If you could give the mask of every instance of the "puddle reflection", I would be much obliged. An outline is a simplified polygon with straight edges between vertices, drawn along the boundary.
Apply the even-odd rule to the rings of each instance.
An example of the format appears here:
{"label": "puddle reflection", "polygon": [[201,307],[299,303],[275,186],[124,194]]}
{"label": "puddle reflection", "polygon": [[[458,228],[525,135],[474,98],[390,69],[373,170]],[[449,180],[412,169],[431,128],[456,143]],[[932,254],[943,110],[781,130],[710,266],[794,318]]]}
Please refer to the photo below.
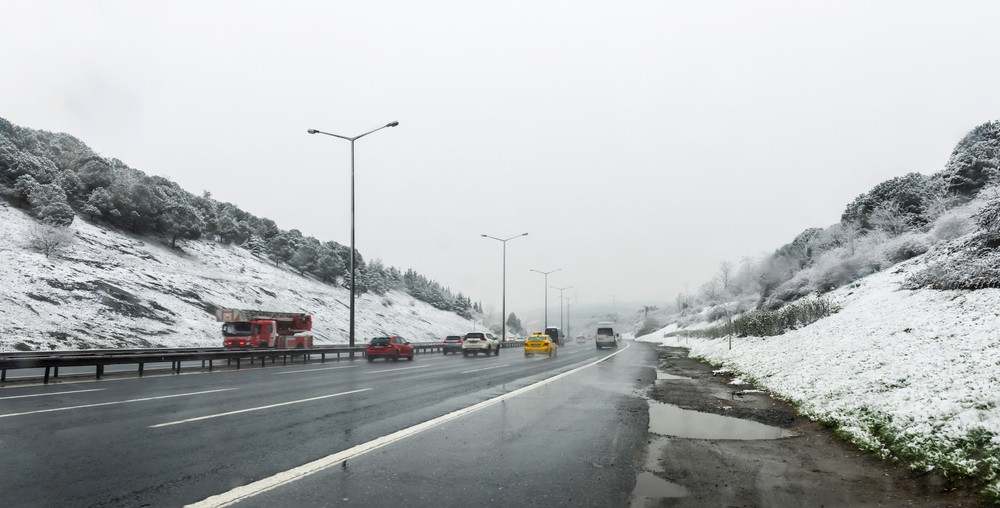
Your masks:
{"label": "puddle reflection", "polygon": [[697,439],[747,440],[774,439],[795,436],[796,434],[787,430],[747,420],[683,409],[673,405],[649,401],[649,433],[686,438]]}
{"label": "puddle reflection", "polygon": [[685,497],[689,495],[688,489],[681,485],[667,481],[658,477],[650,472],[643,472],[637,475],[637,482],[632,494],[633,500],[642,499],[656,500],[664,498],[670,498]]}
{"label": "puddle reflection", "polygon": [[657,380],[689,380],[692,378],[670,374],[657,370]]}

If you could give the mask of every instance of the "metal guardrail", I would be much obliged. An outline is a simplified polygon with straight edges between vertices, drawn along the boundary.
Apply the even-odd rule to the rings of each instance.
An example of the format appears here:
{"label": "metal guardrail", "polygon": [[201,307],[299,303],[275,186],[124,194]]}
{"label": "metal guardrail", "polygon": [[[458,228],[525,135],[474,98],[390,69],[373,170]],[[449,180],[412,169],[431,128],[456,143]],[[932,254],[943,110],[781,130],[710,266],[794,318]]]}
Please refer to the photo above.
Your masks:
{"label": "metal guardrail", "polygon": [[[0,383],[7,382],[7,370],[44,368],[43,382],[48,384],[50,377],[59,378],[59,367],[95,366],[97,380],[104,376],[104,367],[108,365],[137,364],[139,377],[143,375],[145,363],[171,363],[171,371],[180,373],[183,362],[201,361],[202,368],[214,369],[214,362],[225,360],[230,367],[235,360],[237,370],[241,369],[243,360],[248,359],[253,366],[259,358],[261,367],[265,366],[269,358],[274,365],[279,357],[285,366],[290,359],[293,364],[299,357],[305,365],[318,355],[321,363],[325,363],[327,355],[336,355],[338,361],[346,353],[352,360],[355,356],[364,358],[365,346],[331,345],[325,346],[321,345],[310,348],[287,349],[255,348],[240,349],[226,348],[168,348],[146,349],[122,349],[10,352],[0,353]],[[415,354],[443,351],[444,343],[435,342],[431,343],[414,343]],[[523,347],[523,341],[500,342],[503,348]]]}

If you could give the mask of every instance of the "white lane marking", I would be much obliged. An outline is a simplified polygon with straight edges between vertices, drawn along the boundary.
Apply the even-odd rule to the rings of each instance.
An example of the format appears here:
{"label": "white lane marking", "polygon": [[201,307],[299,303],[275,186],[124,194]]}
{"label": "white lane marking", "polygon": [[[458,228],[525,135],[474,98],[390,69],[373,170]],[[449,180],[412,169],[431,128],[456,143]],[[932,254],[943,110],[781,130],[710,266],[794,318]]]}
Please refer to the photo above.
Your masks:
{"label": "white lane marking", "polygon": [[498,368],[507,366],[510,364],[502,364],[500,365],[493,366],[489,367],[486,367],[478,369],[468,370],[460,372],[462,374],[466,374],[471,373]]}
{"label": "white lane marking", "polygon": [[357,390],[326,395],[274,404],[215,414],[192,418],[176,421],[150,425],[149,428],[157,428],[215,418],[278,407],[294,404],[336,397],[370,390],[373,388],[366,388]]}
{"label": "white lane marking", "polygon": [[293,374],[301,373],[306,372],[310,372],[330,370],[350,368],[357,367],[353,365],[348,366],[326,367],[320,368],[306,369],[290,371],[278,372],[274,373],[274,375]]}
{"label": "white lane marking", "polygon": [[297,467],[208,498],[186,506],[194,508],[231,506],[236,503],[338,465],[344,461],[364,454],[458,418],[472,413],[542,386],[607,360],[626,350],[629,345],[614,353],[579,367],[496,397],[393,433]]}
{"label": "white lane marking", "polygon": [[400,371],[415,369],[427,367],[426,365],[418,365],[420,366],[397,368],[388,369],[384,370],[372,371],[365,372],[368,374],[383,374],[395,372]]}
{"label": "white lane marking", "polygon": [[0,397],[0,400],[36,397],[56,395],[77,393],[97,391],[101,391],[105,389],[89,389],[85,390],[80,390],[57,392],[35,394],[12,396],[4,397]]}
{"label": "white lane marking", "polygon": [[123,404],[137,402],[166,399],[180,397],[227,391],[238,389],[236,388],[220,389],[169,395],[126,400],[122,401],[116,401],[75,406],[64,407],[30,411],[18,413],[0,414],[0,418],[10,417],[58,411],[78,409]]}

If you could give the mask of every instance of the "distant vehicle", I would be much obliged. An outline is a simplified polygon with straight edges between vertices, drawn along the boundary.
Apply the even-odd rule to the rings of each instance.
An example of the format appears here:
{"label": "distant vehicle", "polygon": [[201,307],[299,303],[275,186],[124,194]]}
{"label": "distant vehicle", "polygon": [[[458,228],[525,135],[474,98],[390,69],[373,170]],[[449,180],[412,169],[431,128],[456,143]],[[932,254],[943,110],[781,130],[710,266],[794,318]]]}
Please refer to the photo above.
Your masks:
{"label": "distant vehicle", "polygon": [[462,351],[462,344],[463,340],[461,336],[455,335],[448,335],[444,340],[443,353],[446,355],[450,353],[458,353]]}
{"label": "distant vehicle", "polygon": [[470,354],[477,355],[481,352],[488,356],[492,353],[498,356],[500,353],[500,344],[496,337],[487,332],[469,332],[463,338],[461,348],[463,356],[468,357]]}
{"label": "distant vehicle", "polygon": [[372,339],[366,348],[365,355],[370,363],[376,358],[382,357],[388,360],[398,361],[402,356],[411,361],[414,359],[414,348],[406,339],[397,335],[384,337],[377,337]]}
{"label": "distant vehicle", "polygon": [[223,347],[232,348],[309,348],[313,346],[313,335],[303,333],[311,330],[312,323],[311,314],[239,309],[216,309],[216,320],[222,323]]}
{"label": "distant vehicle", "polygon": [[545,335],[548,335],[551,340],[558,345],[564,345],[564,338],[560,332],[560,329],[557,327],[547,327],[545,330]]}
{"label": "distant vehicle", "polygon": [[617,348],[618,344],[613,327],[613,323],[606,321],[597,323],[597,332],[595,336],[595,343],[598,350],[602,349],[605,347],[610,347]]}
{"label": "distant vehicle", "polygon": [[545,354],[550,357],[557,355],[558,345],[547,335],[539,333],[536,333],[526,339],[523,349],[525,357],[529,357],[535,354]]}
{"label": "distant vehicle", "polygon": [[579,343],[585,343],[587,339],[586,338],[585,336],[581,335],[580,335],[576,337],[576,342]]}

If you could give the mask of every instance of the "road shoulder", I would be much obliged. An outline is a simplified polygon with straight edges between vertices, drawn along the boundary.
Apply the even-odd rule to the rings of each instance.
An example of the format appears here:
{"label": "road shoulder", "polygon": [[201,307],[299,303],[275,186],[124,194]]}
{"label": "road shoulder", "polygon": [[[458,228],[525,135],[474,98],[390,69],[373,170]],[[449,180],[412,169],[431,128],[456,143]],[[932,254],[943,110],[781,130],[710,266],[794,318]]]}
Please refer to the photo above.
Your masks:
{"label": "road shoulder", "polygon": [[947,481],[935,473],[920,473],[862,452],[840,438],[830,429],[799,415],[792,406],[746,384],[733,384],[734,376],[708,364],[688,357],[686,349],[657,346],[660,378],[647,392],[651,400],[690,410],[749,420],[795,432],[795,437],[762,440],[688,439],[651,434],[650,457],[646,464],[658,478],[685,487],[687,495],[659,500],[661,506],[979,506],[975,493],[967,490],[948,490]]}

